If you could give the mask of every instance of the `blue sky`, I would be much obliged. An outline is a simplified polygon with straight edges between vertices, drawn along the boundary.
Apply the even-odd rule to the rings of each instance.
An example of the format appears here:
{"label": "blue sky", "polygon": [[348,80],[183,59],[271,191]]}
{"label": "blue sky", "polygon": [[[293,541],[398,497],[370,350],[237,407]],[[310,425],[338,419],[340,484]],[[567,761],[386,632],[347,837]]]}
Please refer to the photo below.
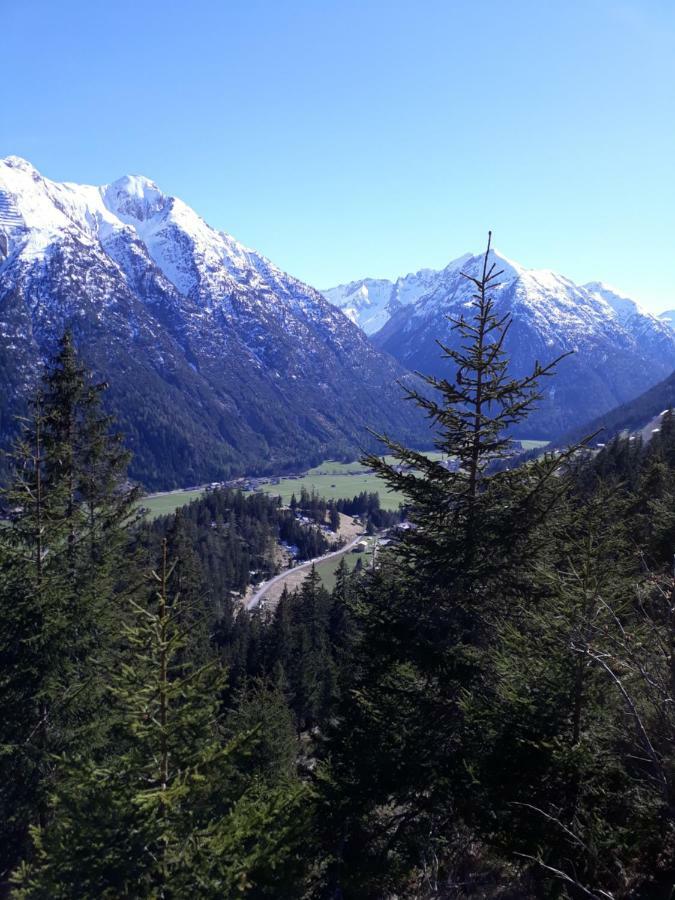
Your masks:
{"label": "blue sky", "polygon": [[424,266],[439,267],[466,250],[479,251],[490,227],[498,249],[527,266],[552,268],[579,281],[604,279],[657,311],[675,305],[675,4],[670,0],[389,0],[313,0],[209,0],[143,0],[94,3],[89,0],[0,0],[0,155],[23,155],[53,179],[105,184],[125,173],[145,174],[192,205],[211,223],[258,249],[287,270],[320,287],[367,275],[392,277]]}

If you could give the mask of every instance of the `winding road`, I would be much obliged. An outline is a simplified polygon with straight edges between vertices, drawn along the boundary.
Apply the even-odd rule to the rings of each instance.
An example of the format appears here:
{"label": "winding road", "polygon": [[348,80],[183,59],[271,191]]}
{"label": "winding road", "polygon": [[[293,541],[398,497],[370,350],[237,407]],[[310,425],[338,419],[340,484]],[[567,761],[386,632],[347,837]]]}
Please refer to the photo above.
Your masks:
{"label": "winding road", "polygon": [[360,541],[364,539],[364,534],[358,534],[354,539],[339,549],[309,560],[293,568],[285,570],[263,584],[256,592],[246,603],[246,609],[250,610],[259,605],[268,591],[275,585],[292,575],[296,575],[299,572],[310,569],[314,565],[344,554],[348,552]]}

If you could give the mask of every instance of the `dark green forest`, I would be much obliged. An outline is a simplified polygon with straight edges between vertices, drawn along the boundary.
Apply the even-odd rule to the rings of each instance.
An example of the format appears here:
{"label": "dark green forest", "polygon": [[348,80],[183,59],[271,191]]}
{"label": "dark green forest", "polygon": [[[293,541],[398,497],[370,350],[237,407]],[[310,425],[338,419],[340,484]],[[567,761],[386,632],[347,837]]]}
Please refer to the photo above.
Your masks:
{"label": "dark green forest", "polygon": [[[451,322],[462,338],[459,350],[438,346],[448,371],[409,395],[436,427],[437,448],[458,463],[451,469],[383,436],[383,454],[366,457],[369,465],[406,498],[407,526],[370,566],[340,567],[332,592],[314,572],[272,608],[246,612],[237,599],[246,586],[277,571],[272,548],[283,539],[308,559],[327,549],[326,538],[268,497],[219,490],[156,522],[144,521],[139,490],[127,478],[128,452],[101,402],[106,386],[93,384],[67,336],[45,374],[12,453],[0,539],[0,895],[15,898],[304,898],[310,900],[625,898],[669,900],[675,889],[675,416],[669,412],[649,443],[618,436],[598,453],[585,441],[514,466],[510,433],[537,405],[543,385],[566,360],[534,362],[529,376],[512,378],[503,345],[510,319],[496,316],[491,291],[499,279],[487,257],[466,316]],[[361,515],[375,531],[399,518],[381,511],[376,494],[327,503],[311,495],[293,499],[317,522],[334,521],[338,512]]]}

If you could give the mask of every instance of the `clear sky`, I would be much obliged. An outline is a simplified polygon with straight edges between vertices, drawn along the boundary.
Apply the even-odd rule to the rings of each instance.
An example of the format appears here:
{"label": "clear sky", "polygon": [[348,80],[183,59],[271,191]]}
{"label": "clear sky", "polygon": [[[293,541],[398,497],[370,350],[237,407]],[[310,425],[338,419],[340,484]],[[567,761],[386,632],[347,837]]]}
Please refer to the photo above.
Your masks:
{"label": "clear sky", "polygon": [[0,156],[20,154],[53,179],[105,184],[126,173],[149,175],[166,191],[183,198],[209,222],[259,250],[288,271],[322,288],[366,275],[390,277],[423,267],[440,267],[466,250],[479,251],[491,227],[500,251],[527,266],[552,268],[578,281],[605,280],[657,311],[675,306],[675,2],[671,0],[416,0],[133,0],[0,0]]}

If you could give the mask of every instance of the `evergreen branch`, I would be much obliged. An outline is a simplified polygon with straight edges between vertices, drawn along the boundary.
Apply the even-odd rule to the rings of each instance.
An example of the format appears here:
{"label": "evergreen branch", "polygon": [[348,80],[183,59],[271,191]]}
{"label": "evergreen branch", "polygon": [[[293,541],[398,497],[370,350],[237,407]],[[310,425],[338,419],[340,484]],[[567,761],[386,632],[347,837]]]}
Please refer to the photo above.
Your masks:
{"label": "evergreen branch", "polygon": [[530,860],[565,882],[573,886],[584,894],[584,895],[592,900],[616,900],[614,894],[600,889],[598,895],[587,888],[580,882],[562,870],[544,863],[540,857],[536,857],[525,853],[517,852],[515,855],[521,858]]}

